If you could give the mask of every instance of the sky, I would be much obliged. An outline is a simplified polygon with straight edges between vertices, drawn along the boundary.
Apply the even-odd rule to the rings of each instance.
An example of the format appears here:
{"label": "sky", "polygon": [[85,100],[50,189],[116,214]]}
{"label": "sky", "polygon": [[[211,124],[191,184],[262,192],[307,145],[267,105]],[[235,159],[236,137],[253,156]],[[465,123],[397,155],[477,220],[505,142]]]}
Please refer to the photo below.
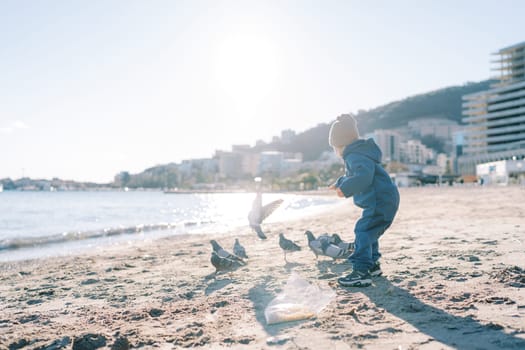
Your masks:
{"label": "sky", "polygon": [[217,0],[162,1],[106,0],[0,0],[0,178],[52,178],[109,183],[119,171],[138,173],[152,166],[197,158],[211,158],[217,150],[229,151],[234,144],[254,145],[257,140],[269,141],[287,128],[301,132],[322,123],[329,123],[341,114],[372,108],[413,95],[464,83],[484,80],[494,75],[490,70],[491,54],[504,47],[525,41],[525,1],[429,0],[370,1],[298,0],[223,1]]}

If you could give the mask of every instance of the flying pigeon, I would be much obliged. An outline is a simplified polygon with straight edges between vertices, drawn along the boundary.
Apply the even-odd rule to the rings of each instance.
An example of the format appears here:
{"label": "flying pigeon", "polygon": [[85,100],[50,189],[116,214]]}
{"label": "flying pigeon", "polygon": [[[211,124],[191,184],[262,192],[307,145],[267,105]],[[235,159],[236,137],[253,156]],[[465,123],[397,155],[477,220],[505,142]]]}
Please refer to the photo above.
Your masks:
{"label": "flying pigeon", "polygon": [[214,251],[212,251],[210,260],[212,264],[215,268],[216,270],[215,272],[216,274],[221,271],[231,271],[244,265],[240,261],[236,260],[228,259],[230,258],[221,257]]}
{"label": "flying pigeon", "polygon": [[282,249],[283,249],[284,257],[285,262],[287,262],[286,257],[286,252],[288,251],[292,252],[301,250],[301,247],[291,240],[285,238],[283,233],[279,233],[279,244]]}
{"label": "flying pigeon", "polygon": [[276,209],[281,205],[283,201],[282,199],[278,199],[269,203],[262,207],[262,192],[258,191],[252,205],[252,208],[248,215],[248,219],[250,227],[256,232],[259,238],[264,239],[268,238],[263,232],[261,226],[262,222]]}
{"label": "flying pigeon", "polygon": [[241,245],[238,239],[236,237],[235,242],[233,248],[233,253],[237,256],[241,258],[248,259],[245,248]]}
{"label": "flying pigeon", "polygon": [[244,261],[240,257],[233,254],[224,249],[214,240],[210,240],[213,250],[220,258],[226,258],[230,260],[237,261],[242,264],[244,265]]}

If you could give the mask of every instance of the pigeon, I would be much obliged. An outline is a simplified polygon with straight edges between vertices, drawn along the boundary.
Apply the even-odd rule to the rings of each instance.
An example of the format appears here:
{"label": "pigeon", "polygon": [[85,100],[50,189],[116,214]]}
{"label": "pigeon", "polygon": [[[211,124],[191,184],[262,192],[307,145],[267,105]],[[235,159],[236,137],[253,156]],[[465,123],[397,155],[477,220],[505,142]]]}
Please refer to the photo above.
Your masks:
{"label": "pigeon", "polygon": [[337,233],[333,233],[331,237],[331,243],[335,244],[336,245],[342,249],[348,251],[353,251],[354,249],[354,243],[350,242],[344,242]]}
{"label": "pigeon", "polygon": [[331,235],[325,233],[316,238],[315,237],[312,232],[307,230],[305,233],[308,239],[308,244],[310,248],[314,253],[317,259],[319,255],[331,257],[332,259],[347,258],[350,252],[352,246],[353,250],[353,244],[342,241],[339,235],[335,234]]}
{"label": "pigeon", "polygon": [[248,259],[245,248],[241,245],[238,239],[236,237],[235,242],[233,248],[233,253],[237,256],[241,258]]}
{"label": "pigeon", "polygon": [[262,230],[261,225],[264,220],[276,209],[281,205],[283,201],[282,199],[278,199],[269,203],[262,207],[262,192],[258,191],[252,205],[252,208],[248,215],[248,219],[250,227],[255,231],[260,239],[266,239],[266,236]]}
{"label": "pigeon", "polygon": [[334,260],[347,258],[350,254],[350,252],[340,247],[339,246],[329,242],[328,240],[324,240],[323,239],[322,244],[323,255],[330,257]]}
{"label": "pigeon", "polygon": [[242,264],[244,265],[244,261],[240,257],[233,254],[227,251],[220,246],[215,240],[211,240],[210,242],[213,248],[213,252],[214,252],[221,258],[226,258],[230,260],[237,261]]}
{"label": "pigeon", "polygon": [[216,274],[221,271],[232,271],[244,265],[239,261],[219,256],[215,251],[212,251],[210,260],[212,264],[215,268],[216,269],[215,274]]}
{"label": "pigeon", "polygon": [[282,249],[283,249],[285,262],[287,262],[286,257],[286,252],[288,251],[292,252],[301,250],[301,247],[299,246],[294,242],[286,238],[285,238],[283,233],[279,233],[279,244]]}
{"label": "pigeon", "polygon": [[310,248],[312,250],[316,257],[316,259],[318,259],[318,255],[323,255],[321,240],[315,237],[311,231],[307,230],[306,232],[305,230],[305,235],[307,236],[309,249]]}

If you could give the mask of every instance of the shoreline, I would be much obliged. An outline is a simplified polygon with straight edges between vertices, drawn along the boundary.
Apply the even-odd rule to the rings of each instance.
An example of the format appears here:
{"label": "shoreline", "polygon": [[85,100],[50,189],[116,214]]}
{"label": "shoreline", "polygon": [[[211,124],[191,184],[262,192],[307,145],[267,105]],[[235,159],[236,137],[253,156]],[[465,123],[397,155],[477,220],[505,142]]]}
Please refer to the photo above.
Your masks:
{"label": "shoreline", "polygon": [[[131,244],[143,244],[148,241],[160,239],[170,236],[198,235],[209,234],[221,235],[231,231],[237,231],[248,227],[248,220],[243,217],[238,217],[223,224],[220,217],[204,220],[195,216],[194,220],[186,219],[173,222],[133,223],[128,226],[119,225],[107,226],[103,225],[97,228],[84,230],[72,229],[47,235],[37,236],[29,235],[22,237],[0,240],[0,262],[17,261],[31,259],[31,254],[35,254],[39,258],[53,257],[52,251],[68,251],[73,249],[75,253],[60,253],[56,256],[74,255],[92,248],[103,249],[106,245],[124,249]],[[333,194],[334,203],[312,205],[308,204],[298,209],[291,205],[293,209],[271,215],[265,222],[269,223],[276,222],[286,222],[291,218],[305,217],[330,210],[329,206],[336,206],[340,204]],[[327,193],[311,191],[307,193],[277,192],[265,193],[277,197],[282,193],[284,198],[291,198],[303,196],[315,200],[315,198],[323,199],[329,197]],[[228,194],[238,194],[234,192],[224,192]]]}
{"label": "shoreline", "polygon": [[[173,236],[130,246],[70,256],[0,264],[0,348],[31,349],[41,347],[70,348],[90,333],[105,341],[105,348],[125,349],[127,344],[135,348],[266,349],[408,349],[461,348],[512,349],[525,345],[525,223],[524,188],[482,187],[424,187],[420,188],[401,188],[401,207],[395,222],[380,241],[384,277],[374,278],[373,286],[365,288],[339,288],[334,280],[350,268],[346,262],[320,257],[317,261],[306,245],[305,230],[310,230],[316,234],[338,232],[346,240],[352,239],[352,227],[361,212],[349,201],[327,213],[289,221],[264,224],[269,239],[260,241],[249,227],[238,228],[218,237],[212,234]],[[264,308],[281,291],[292,271],[314,284],[334,289],[336,297],[312,319],[268,325],[264,317]],[[210,239],[217,239],[226,250],[231,250],[235,237],[245,246],[249,257],[246,265],[235,271],[215,276],[210,261]],[[287,264],[276,240],[280,231],[301,245],[302,251],[287,254]]]}

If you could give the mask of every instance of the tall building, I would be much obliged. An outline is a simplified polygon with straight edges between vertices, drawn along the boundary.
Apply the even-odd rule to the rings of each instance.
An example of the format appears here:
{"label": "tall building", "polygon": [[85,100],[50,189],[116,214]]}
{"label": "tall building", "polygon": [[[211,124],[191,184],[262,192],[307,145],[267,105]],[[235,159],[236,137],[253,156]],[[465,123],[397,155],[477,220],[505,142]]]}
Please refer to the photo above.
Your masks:
{"label": "tall building", "polygon": [[365,138],[373,138],[374,140],[381,150],[384,162],[400,161],[400,145],[403,139],[401,135],[397,132],[392,130],[386,130],[378,129],[373,132],[365,135]]}
{"label": "tall building", "polygon": [[275,174],[280,175],[282,167],[284,156],[283,152],[273,151],[264,151],[266,152],[261,152],[260,156],[259,171],[260,174],[268,173],[269,172]]}
{"label": "tall building", "polygon": [[452,140],[453,134],[458,131],[460,127],[458,123],[452,120],[440,118],[432,118],[421,118],[413,120],[408,122],[408,128],[412,134],[417,136],[422,137],[430,135],[440,139],[447,140]]}
{"label": "tall building", "polygon": [[242,154],[234,152],[221,151],[217,150],[214,157],[218,159],[219,176],[221,177],[240,178],[242,175]]}
{"label": "tall building", "polygon": [[416,164],[426,164],[434,158],[434,152],[421,143],[419,140],[409,140],[400,144],[400,161],[405,163]]}
{"label": "tall building", "polygon": [[247,176],[254,176],[258,173],[259,161],[259,153],[254,152],[249,145],[232,145],[232,152],[216,150],[215,157],[218,161],[218,165],[219,175],[222,177],[236,178],[237,179]]}
{"label": "tall building", "polygon": [[525,41],[493,52],[497,58],[491,62],[494,66],[493,70],[498,72],[497,82],[488,90],[463,96],[463,122],[467,124],[464,135],[465,139],[463,154],[458,160],[459,172],[464,175],[475,175],[477,164],[508,159],[521,159],[525,157]]}

